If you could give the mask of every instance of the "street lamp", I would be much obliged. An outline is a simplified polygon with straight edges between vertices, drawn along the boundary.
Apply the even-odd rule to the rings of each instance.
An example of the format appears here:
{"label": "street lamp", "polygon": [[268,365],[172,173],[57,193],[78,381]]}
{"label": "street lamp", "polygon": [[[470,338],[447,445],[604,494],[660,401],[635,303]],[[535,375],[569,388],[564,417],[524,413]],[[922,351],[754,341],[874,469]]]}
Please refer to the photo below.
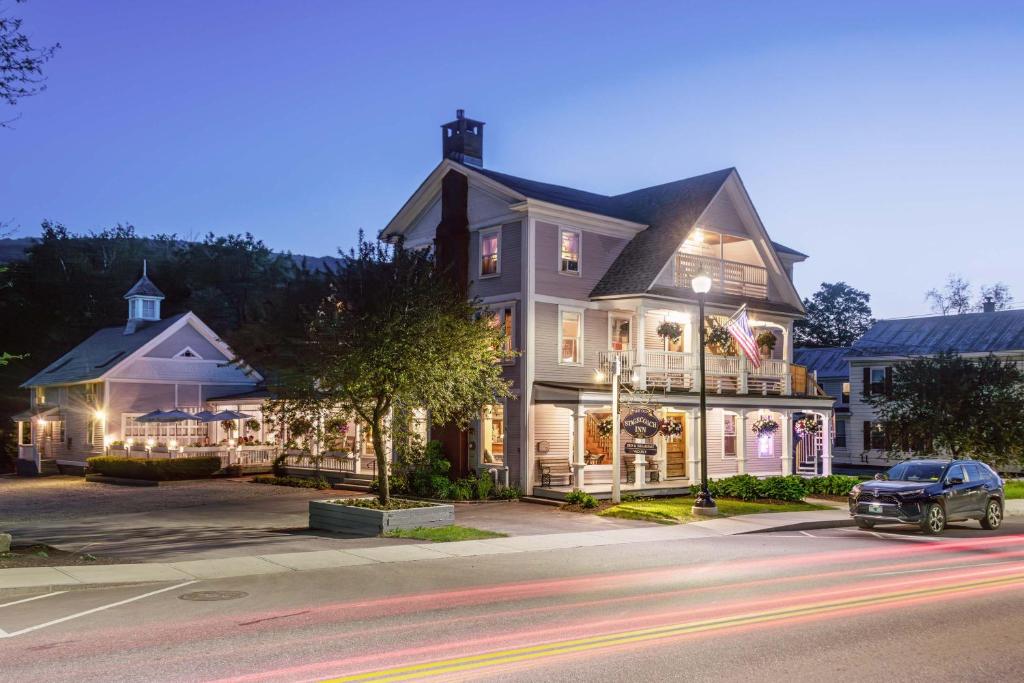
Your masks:
{"label": "street lamp", "polygon": [[[619,442],[620,437],[619,420],[619,385],[621,377],[621,357],[615,353],[611,363],[611,374],[610,379],[611,383],[612,425],[612,481],[611,502],[618,505],[621,501],[621,480]],[[595,379],[599,382],[603,382],[606,378],[606,374],[599,368],[595,373]]]}
{"label": "street lamp", "polygon": [[706,393],[705,374],[705,296],[710,291],[712,284],[712,278],[706,273],[701,271],[691,279],[691,286],[697,296],[699,311],[698,319],[699,341],[699,357],[700,397],[699,401],[700,415],[700,452],[701,480],[700,489],[694,501],[692,508],[692,513],[697,515],[712,516],[718,513],[717,507],[710,493],[708,486]]}

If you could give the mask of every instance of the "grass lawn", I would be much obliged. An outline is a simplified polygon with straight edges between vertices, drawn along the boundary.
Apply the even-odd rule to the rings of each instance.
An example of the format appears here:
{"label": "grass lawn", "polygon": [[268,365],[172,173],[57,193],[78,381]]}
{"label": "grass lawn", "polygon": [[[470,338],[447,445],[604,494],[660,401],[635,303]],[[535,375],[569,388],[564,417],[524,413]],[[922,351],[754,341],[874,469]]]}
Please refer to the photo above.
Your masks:
{"label": "grass lawn", "polygon": [[439,527],[420,527],[393,531],[386,533],[386,537],[405,538],[436,542],[446,542],[472,540],[505,537],[506,534],[455,525]]}
{"label": "grass lawn", "polygon": [[1024,480],[1010,480],[1005,482],[1005,495],[1006,499],[1024,499]]}
{"label": "grass lawn", "polygon": [[[667,524],[682,523],[708,519],[691,514],[694,497],[684,497],[662,498],[625,502],[601,511],[600,515],[648,521]],[[832,508],[806,503],[776,503],[756,501],[746,501],[718,498],[716,502],[720,517],[773,512],[787,512],[821,510],[826,510]]]}

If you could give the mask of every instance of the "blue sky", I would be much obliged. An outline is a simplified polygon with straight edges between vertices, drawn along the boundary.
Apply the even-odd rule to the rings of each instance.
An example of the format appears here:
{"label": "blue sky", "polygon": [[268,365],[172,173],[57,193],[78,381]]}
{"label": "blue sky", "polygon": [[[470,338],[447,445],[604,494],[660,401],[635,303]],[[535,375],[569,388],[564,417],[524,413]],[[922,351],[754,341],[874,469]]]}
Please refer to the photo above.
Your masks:
{"label": "blue sky", "polygon": [[31,236],[45,217],[82,231],[130,221],[143,233],[253,232],[275,248],[321,256],[352,245],[360,227],[372,233],[383,226],[440,158],[439,127],[459,107],[487,122],[485,165],[496,170],[611,194],[729,166],[737,166],[772,237],[812,256],[797,268],[797,287],[807,296],[823,281],[844,280],[871,293],[878,317],[926,313],[923,293],[954,271],[978,284],[1005,281],[1023,303],[1024,4],[1007,2],[486,2],[80,2],[2,0],[8,12],[23,15],[26,29],[39,43],[60,41],[64,47],[48,67],[50,89],[20,106],[15,130],[0,130],[0,217]]}

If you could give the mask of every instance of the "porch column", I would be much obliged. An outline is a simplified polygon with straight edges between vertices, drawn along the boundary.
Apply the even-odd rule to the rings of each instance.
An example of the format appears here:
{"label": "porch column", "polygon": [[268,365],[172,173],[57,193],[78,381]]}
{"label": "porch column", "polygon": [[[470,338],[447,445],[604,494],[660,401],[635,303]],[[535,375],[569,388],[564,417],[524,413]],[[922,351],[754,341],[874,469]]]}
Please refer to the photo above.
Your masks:
{"label": "porch column", "polygon": [[634,477],[635,487],[639,489],[643,488],[646,478],[646,456],[637,453],[634,457]]}
{"label": "porch column", "polygon": [[700,478],[699,467],[700,455],[698,451],[699,445],[699,441],[698,437],[700,426],[699,410],[695,409],[688,410],[689,421],[686,438],[687,438],[687,468],[688,478],[691,484],[699,482]]}
{"label": "porch column", "polygon": [[782,442],[781,446],[782,452],[782,460],[781,467],[783,476],[792,474],[793,448],[792,432],[793,428],[791,411],[786,410],[782,412],[782,419],[780,427],[782,434]]}
{"label": "porch column", "polygon": [[586,410],[584,406],[577,404],[574,413],[575,425],[574,442],[574,460],[573,464],[574,480],[576,488],[582,489],[585,482],[585,439],[586,417]]}
{"label": "porch column", "polygon": [[745,353],[741,351],[739,354],[739,373],[737,389],[737,393],[742,394],[748,394],[749,367],[749,363]]}
{"label": "porch column", "polygon": [[637,375],[636,387],[642,390],[646,389],[646,365],[645,342],[646,308],[641,304],[636,310],[636,316],[637,320],[636,329],[637,336],[636,347],[636,365],[639,366],[634,371]]}
{"label": "porch column", "polygon": [[748,412],[748,409],[739,409],[736,421],[736,448],[737,474],[742,474],[746,472],[746,444],[747,424],[746,420]]}
{"label": "porch column", "polygon": [[832,437],[831,430],[832,416],[831,412],[822,412],[822,428],[821,433],[822,437],[821,472],[822,476],[828,476],[832,474]]}

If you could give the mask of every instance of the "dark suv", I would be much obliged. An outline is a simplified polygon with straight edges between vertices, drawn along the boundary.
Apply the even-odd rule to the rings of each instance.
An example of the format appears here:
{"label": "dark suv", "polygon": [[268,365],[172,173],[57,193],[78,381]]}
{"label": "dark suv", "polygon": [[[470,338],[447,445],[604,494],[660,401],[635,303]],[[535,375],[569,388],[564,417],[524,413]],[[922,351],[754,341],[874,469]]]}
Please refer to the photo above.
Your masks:
{"label": "dark suv", "polygon": [[925,534],[940,534],[948,522],[977,519],[984,529],[997,529],[1001,524],[1003,516],[1003,483],[1000,477],[984,463],[973,460],[958,460],[922,459],[904,461],[892,467],[884,474],[876,475],[875,480],[854,486],[849,495],[850,513],[859,528],[870,529],[876,524],[891,523],[917,523]]}

